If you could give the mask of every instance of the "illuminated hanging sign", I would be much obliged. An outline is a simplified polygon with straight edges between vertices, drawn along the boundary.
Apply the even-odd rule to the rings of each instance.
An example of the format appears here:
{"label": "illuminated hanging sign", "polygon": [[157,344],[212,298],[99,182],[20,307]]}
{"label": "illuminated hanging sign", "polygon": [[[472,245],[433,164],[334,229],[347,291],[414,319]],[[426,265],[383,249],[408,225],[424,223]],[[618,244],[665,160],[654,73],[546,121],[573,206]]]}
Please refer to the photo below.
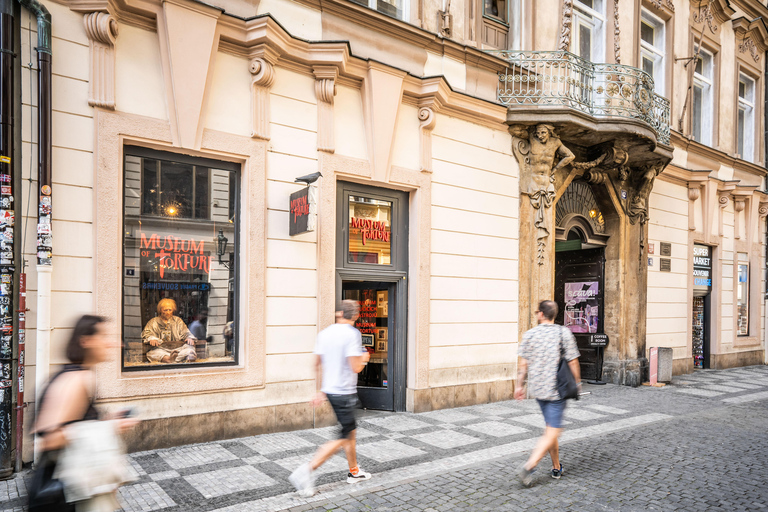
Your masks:
{"label": "illuminated hanging sign", "polygon": [[694,291],[703,292],[707,292],[711,291],[712,281],[712,266],[711,247],[708,246],[695,244],[693,250],[693,287]]}
{"label": "illuminated hanging sign", "polygon": [[174,272],[183,272],[200,271],[206,274],[210,274],[211,262],[211,257],[205,253],[205,242],[181,238],[171,235],[159,235],[153,232],[148,239],[142,231],[140,239],[140,253],[142,258],[157,258],[157,262],[160,278],[164,278],[166,270]]}
{"label": "illuminated hanging sign", "polygon": [[307,232],[314,231],[316,226],[317,198],[317,188],[311,186],[294,193],[290,195],[289,222],[289,235],[293,236]]}

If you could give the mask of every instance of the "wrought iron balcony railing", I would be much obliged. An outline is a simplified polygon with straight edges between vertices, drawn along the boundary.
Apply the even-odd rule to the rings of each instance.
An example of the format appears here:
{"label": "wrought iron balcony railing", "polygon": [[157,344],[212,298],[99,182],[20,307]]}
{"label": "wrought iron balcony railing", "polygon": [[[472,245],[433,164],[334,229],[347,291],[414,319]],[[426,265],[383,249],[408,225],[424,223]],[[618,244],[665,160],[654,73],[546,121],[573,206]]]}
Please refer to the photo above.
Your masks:
{"label": "wrought iron balcony railing", "polygon": [[669,100],[655,93],[653,77],[640,69],[618,64],[595,64],[569,52],[563,51],[489,51],[511,64],[504,73],[499,75],[498,98],[499,102],[511,108],[528,105],[537,106],[560,106],[574,109],[595,117],[606,118],[614,117],[634,119],[644,121],[655,131],[658,142],[667,145],[670,141],[670,107]]}

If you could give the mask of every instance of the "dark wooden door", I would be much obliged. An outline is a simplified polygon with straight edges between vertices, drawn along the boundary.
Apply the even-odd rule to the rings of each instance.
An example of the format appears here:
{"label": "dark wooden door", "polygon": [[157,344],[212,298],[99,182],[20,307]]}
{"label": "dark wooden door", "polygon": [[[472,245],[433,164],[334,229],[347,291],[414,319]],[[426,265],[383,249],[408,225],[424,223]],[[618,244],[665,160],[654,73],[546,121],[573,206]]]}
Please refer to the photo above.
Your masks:
{"label": "dark wooden door", "polygon": [[574,334],[581,355],[579,359],[582,379],[589,380],[600,380],[602,368],[601,350],[590,346],[591,333],[603,333],[604,262],[604,248],[556,252],[555,300],[559,308],[557,323],[569,327]]}

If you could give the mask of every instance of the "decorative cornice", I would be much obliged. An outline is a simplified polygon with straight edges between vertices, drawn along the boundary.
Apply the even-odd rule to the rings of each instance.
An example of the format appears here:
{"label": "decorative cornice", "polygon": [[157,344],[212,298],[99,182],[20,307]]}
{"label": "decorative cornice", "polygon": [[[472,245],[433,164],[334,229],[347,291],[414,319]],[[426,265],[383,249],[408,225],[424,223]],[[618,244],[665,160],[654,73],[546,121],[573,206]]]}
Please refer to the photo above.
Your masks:
{"label": "decorative cornice", "polygon": [[697,154],[738,170],[743,171],[756,176],[766,176],[766,168],[756,163],[748,162],[706,145],[700,143],[686,137],[676,130],[671,130],[671,144],[675,147]]}
{"label": "decorative cornice", "polygon": [[739,53],[749,52],[756,63],[760,60],[760,54],[768,51],[768,29],[761,18],[757,18],[750,21],[744,17],[740,17],[733,20],[732,24],[737,40],[741,41],[738,46]]}
{"label": "decorative cornice", "polygon": [[[702,13],[706,10],[711,14],[718,23],[724,23],[731,19],[736,12],[736,10],[732,8],[728,0],[693,0],[692,4]],[[701,21],[693,20],[700,24]]]}
{"label": "decorative cornice", "polygon": [[84,15],[84,27],[89,40],[90,63],[89,76],[89,95],[88,102],[89,106],[111,109],[115,109],[115,60],[114,47],[118,33],[118,24],[114,17],[104,12],[92,12]]}
{"label": "decorative cornice", "polygon": [[675,12],[674,4],[672,0],[650,0],[651,4],[655,7],[660,10],[667,10],[671,13]]}

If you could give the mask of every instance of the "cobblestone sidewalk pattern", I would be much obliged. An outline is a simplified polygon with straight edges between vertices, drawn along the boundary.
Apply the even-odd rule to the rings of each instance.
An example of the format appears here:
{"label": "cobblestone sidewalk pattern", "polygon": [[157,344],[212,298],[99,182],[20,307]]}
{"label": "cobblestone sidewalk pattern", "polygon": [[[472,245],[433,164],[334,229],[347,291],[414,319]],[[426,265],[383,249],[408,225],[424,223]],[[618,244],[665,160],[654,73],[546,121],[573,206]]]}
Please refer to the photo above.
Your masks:
{"label": "cobblestone sidewalk pattern", "polygon": [[[656,506],[653,497],[667,509],[691,491],[689,483],[702,460],[715,479],[718,471],[711,461],[723,456],[709,448],[684,454],[680,449],[681,442],[689,446],[696,437],[716,447],[728,439],[768,454],[765,431],[768,403],[768,366],[719,371],[709,370],[675,378],[670,387],[634,389],[616,386],[584,386],[591,394],[569,405],[563,438],[565,456],[566,474],[555,489],[547,476],[535,489],[520,490],[514,483],[514,470],[542,432],[544,423],[534,401],[496,403],[416,414],[383,414],[365,418],[358,427],[360,465],[375,476],[371,481],[351,486],[345,483],[346,460],[339,454],[322,467],[318,477],[319,495],[301,499],[287,482],[287,476],[298,465],[309,460],[316,447],[337,434],[334,427],[266,435],[131,454],[130,460],[138,479],[119,491],[125,511],[206,511],[231,512],[301,510],[521,510],[535,506],[572,509],[609,510],[649,510]],[[756,507],[765,501],[768,490],[755,491],[751,484],[755,477],[748,468],[761,468],[758,455],[731,469],[741,477],[731,483],[753,501],[745,504],[728,493],[724,502]],[[21,510],[26,494],[24,474],[0,483],[0,504],[3,510]],[[694,510],[711,508],[696,500],[679,509]],[[591,498],[582,488],[597,485],[599,501]],[[668,485],[671,490],[664,497],[651,487]],[[727,428],[728,410],[746,413],[733,415],[732,429]],[[661,447],[664,439],[676,447],[671,454]],[[708,417],[716,428],[707,431],[701,424]],[[760,435],[748,436],[761,423]],[[637,490],[620,482],[637,482]],[[527,506],[519,506],[516,499],[525,498]],[[732,468],[730,459],[722,467]],[[682,437],[687,430],[692,437]]]}

